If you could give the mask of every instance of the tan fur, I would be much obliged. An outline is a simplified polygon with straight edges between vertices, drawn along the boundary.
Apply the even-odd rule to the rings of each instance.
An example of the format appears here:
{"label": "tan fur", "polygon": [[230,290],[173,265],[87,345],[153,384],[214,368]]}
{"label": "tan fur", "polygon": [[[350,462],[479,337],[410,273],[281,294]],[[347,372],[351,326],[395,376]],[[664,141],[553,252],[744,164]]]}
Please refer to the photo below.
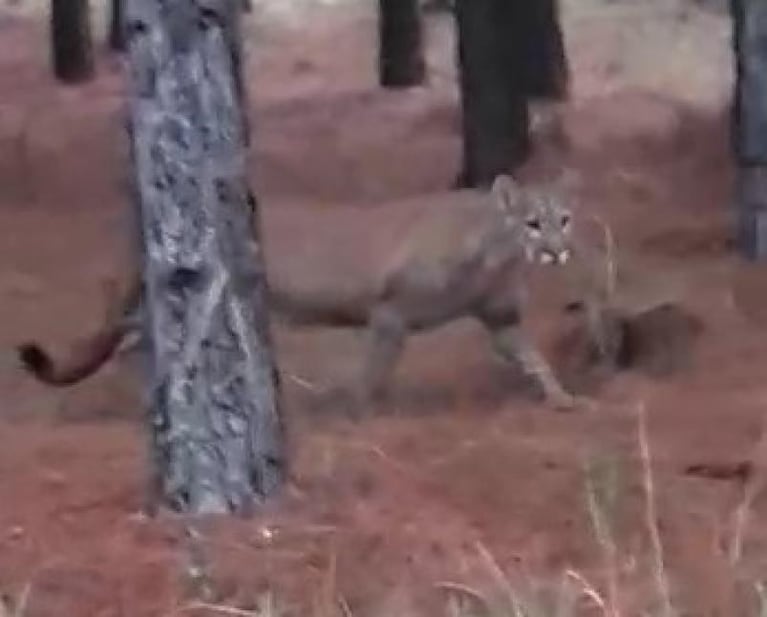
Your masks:
{"label": "tan fur", "polygon": [[[338,226],[327,227],[329,213],[318,207],[296,213],[289,207],[271,207],[262,211],[271,304],[277,313],[293,323],[362,327],[368,330],[370,348],[361,379],[362,392],[367,398],[381,394],[409,335],[465,316],[477,319],[489,330],[495,350],[506,360],[518,363],[540,386],[548,402],[558,408],[571,408],[576,401],[563,389],[537,348],[526,339],[519,325],[525,270],[540,264],[564,264],[574,251],[569,211],[556,188],[522,188],[507,176],[498,176],[489,195],[470,190],[454,192],[427,206],[418,199],[387,207],[332,209]],[[127,331],[125,316],[133,311],[141,295],[139,277],[134,270],[118,307],[100,329],[55,361],[36,344],[22,347],[22,361],[40,379],[52,385],[65,385],[82,380],[94,372],[113,355]]]}

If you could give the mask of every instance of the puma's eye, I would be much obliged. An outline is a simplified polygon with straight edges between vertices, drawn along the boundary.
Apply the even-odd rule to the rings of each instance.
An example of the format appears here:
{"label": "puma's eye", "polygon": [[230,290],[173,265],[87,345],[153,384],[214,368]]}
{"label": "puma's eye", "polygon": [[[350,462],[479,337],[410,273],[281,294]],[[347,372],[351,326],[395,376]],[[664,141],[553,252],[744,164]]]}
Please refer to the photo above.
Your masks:
{"label": "puma's eye", "polygon": [[571,223],[571,219],[570,215],[563,215],[561,219],[561,225],[563,228],[567,228],[570,224]]}
{"label": "puma's eye", "polygon": [[538,218],[532,218],[531,219],[527,219],[525,225],[530,229],[536,231],[541,231],[541,224]]}

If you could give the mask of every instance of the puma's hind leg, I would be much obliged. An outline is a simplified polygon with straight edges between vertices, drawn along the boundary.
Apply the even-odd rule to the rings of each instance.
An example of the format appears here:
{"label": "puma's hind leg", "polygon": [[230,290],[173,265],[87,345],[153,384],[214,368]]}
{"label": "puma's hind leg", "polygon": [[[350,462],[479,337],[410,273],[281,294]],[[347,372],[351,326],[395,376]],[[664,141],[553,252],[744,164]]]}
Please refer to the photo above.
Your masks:
{"label": "puma's hind leg", "polygon": [[359,399],[359,405],[367,410],[384,395],[397,362],[404,348],[407,335],[407,325],[403,317],[398,310],[390,306],[384,305],[373,308],[371,312],[368,329],[368,348],[358,385]]}

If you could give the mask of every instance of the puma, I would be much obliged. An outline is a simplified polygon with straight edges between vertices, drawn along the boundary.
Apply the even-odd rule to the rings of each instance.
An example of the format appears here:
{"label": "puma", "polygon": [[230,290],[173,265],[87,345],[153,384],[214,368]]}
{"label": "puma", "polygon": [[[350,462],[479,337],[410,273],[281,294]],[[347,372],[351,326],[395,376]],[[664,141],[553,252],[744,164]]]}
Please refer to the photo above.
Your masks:
{"label": "puma", "polygon": [[[517,363],[539,386],[548,404],[559,410],[572,409],[581,402],[563,388],[537,346],[527,339],[521,327],[521,308],[528,268],[567,264],[576,249],[571,208],[566,205],[565,186],[522,186],[505,174],[497,177],[489,193],[466,189],[447,194],[427,205],[419,198],[377,209],[332,208],[339,226],[327,227],[328,213],[320,208],[272,207],[261,210],[270,290],[270,304],[276,313],[292,323],[366,328],[370,346],[359,385],[366,399],[381,395],[409,335],[464,317],[475,317],[489,332],[495,351],[506,361]],[[135,314],[141,303],[141,280],[135,269],[104,322],[92,335],[83,338],[61,357],[53,357],[35,342],[19,346],[20,360],[40,381],[58,386],[77,383],[97,371],[115,353],[126,335],[136,328]]]}

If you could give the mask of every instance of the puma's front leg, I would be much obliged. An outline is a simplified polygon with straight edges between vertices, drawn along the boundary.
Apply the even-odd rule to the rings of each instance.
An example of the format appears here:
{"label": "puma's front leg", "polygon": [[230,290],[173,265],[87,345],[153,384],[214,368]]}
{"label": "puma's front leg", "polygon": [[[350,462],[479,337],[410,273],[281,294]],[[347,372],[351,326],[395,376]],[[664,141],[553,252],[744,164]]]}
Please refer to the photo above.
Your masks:
{"label": "puma's front leg", "polygon": [[549,364],[540,352],[527,338],[518,324],[499,326],[485,323],[490,333],[495,351],[506,361],[512,363],[517,363],[525,374],[534,379],[541,388],[547,403],[558,410],[572,410],[588,403],[572,395],[565,390],[555,376]]}

